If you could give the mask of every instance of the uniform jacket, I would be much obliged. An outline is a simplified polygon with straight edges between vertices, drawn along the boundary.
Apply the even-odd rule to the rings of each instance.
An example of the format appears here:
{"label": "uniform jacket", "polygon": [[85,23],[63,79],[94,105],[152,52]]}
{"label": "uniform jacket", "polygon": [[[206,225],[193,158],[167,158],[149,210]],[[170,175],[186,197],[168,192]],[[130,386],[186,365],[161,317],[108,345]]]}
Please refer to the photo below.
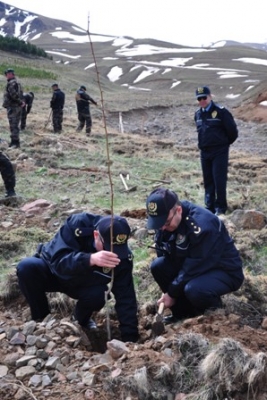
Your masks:
{"label": "uniform jacket", "polygon": [[[43,245],[40,255],[48,264],[52,273],[56,276],[64,288],[76,286],[87,287],[93,285],[107,285],[111,280],[111,274],[110,270],[106,271],[104,267],[90,266],[90,255],[95,252],[93,232],[97,223],[102,216],[85,213],[78,213],[69,217],[61,228],[51,241]],[[129,255],[127,259],[123,259],[120,263],[114,270],[114,281],[112,289],[116,302],[115,308],[118,316],[122,336],[138,338],[137,304],[132,275],[133,265],[133,257],[129,248]]]}
{"label": "uniform jacket", "polygon": [[211,147],[212,148],[216,146],[228,146],[236,140],[238,136],[238,130],[236,124],[232,115],[227,109],[218,105],[212,101],[210,107],[208,111],[202,110],[202,107],[196,111],[194,119],[196,124],[198,135],[198,147],[202,150],[204,150]]}
{"label": "uniform jacket", "polygon": [[77,90],[76,96],[75,96],[77,108],[78,113],[87,114],[89,115],[90,111],[90,103],[93,103],[94,105],[98,105],[97,104],[92,97],[91,97],[83,90],[79,90],[81,89]]}
{"label": "uniform jacket", "polygon": [[58,88],[59,89],[54,90],[51,101],[50,102],[50,107],[53,109],[62,109],[64,108],[65,100],[65,93],[63,92]]}
{"label": "uniform jacket", "polygon": [[7,81],[7,82],[4,94],[3,105],[2,105],[4,108],[8,108],[19,107],[22,105],[23,101],[23,92],[21,86],[19,82],[17,82],[16,78],[12,78]]}
{"label": "uniform jacket", "polygon": [[25,103],[25,110],[27,114],[29,114],[31,110],[33,102],[33,96],[29,93],[23,93],[23,99]]}
{"label": "uniform jacket", "polygon": [[241,260],[238,252],[221,219],[209,211],[201,207],[187,201],[182,201],[182,217],[181,222],[175,232],[157,231],[156,236],[156,247],[158,256],[170,257],[170,261],[180,265],[179,273],[170,285],[167,293],[172,297],[176,297],[180,294],[187,282],[194,278],[204,274],[211,270],[219,269],[223,270],[236,279],[237,290],[244,279]]}

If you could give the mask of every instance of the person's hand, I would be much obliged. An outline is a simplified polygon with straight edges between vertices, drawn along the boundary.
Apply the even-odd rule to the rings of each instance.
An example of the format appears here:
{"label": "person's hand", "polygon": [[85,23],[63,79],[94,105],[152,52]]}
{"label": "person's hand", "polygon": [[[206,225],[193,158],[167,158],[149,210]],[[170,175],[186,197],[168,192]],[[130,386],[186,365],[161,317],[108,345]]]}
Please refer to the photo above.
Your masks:
{"label": "person's hand", "polygon": [[90,266],[94,266],[93,265],[101,267],[115,268],[120,262],[118,255],[114,253],[109,251],[101,250],[101,251],[94,253],[91,254],[90,261]]}
{"label": "person's hand", "polygon": [[25,104],[24,100],[21,104],[22,109],[24,106],[25,108]]}
{"label": "person's hand", "polygon": [[163,294],[159,300],[157,301],[157,305],[161,304],[159,303],[164,303],[165,308],[169,308],[173,306],[176,302],[176,299],[173,298],[168,295],[168,293],[164,293],[166,294]]}

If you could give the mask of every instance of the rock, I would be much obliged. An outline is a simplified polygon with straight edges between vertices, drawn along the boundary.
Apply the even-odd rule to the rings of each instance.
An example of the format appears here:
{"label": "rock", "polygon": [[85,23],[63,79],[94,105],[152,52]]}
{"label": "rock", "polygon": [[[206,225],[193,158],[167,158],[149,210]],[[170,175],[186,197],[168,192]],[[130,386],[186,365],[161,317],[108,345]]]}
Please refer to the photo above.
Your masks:
{"label": "rock", "polygon": [[10,344],[13,345],[17,345],[24,344],[26,340],[25,335],[24,336],[21,332],[17,332],[10,340]]}
{"label": "rock", "polygon": [[7,375],[8,371],[8,367],[4,365],[0,365],[0,378],[1,378]]}
{"label": "rock", "polygon": [[236,225],[237,229],[241,230],[242,229],[255,229],[259,230],[265,227],[267,223],[267,219],[266,217],[262,212],[254,210],[235,210],[230,217],[230,220]]}
{"label": "rock", "polygon": [[37,357],[29,355],[26,355],[20,358],[16,361],[16,367],[20,367],[28,365],[28,362],[33,359]]}
{"label": "rock", "polygon": [[114,339],[108,342],[107,343],[107,347],[108,351],[112,358],[116,359],[118,358],[129,351],[129,350],[125,344],[125,343],[120,341],[116,339]]}
{"label": "rock", "polygon": [[87,372],[84,373],[82,378],[82,382],[86,385],[88,386],[92,386],[95,382],[95,374],[93,374],[87,371]]}
{"label": "rock", "polygon": [[15,375],[17,379],[22,380],[27,377],[33,375],[35,372],[35,368],[31,366],[24,366],[19,368],[15,371]]}

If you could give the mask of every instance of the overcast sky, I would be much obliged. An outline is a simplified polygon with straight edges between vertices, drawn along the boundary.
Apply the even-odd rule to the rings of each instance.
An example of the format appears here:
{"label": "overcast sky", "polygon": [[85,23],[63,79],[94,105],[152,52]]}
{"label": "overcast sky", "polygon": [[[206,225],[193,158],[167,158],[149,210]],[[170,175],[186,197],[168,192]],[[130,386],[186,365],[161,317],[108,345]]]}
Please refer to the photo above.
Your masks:
{"label": "overcast sky", "polygon": [[90,33],[95,33],[119,36],[130,36],[136,38],[152,38],[174,43],[192,46],[200,46],[221,40],[233,40],[241,42],[256,42],[260,43],[267,42],[266,15],[266,0],[257,0],[243,2],[236,0],[225,0],[218,2],[207,0],[203,2],[199,0],[186,0],[182,2],[177,0],[166,0],[162,1],[150,0],[77,0],[70,2],[63,0],[11,0],[4,3],[52,18],[59,19],[71,22],[85,29],[88,29],[88,14],[90,18]]}

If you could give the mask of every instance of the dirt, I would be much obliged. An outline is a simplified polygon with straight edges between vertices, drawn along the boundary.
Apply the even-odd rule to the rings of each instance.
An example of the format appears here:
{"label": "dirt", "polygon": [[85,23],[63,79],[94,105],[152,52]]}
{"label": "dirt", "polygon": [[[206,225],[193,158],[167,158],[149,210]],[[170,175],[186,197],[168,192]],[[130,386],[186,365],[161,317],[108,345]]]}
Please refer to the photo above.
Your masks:
{"label": "dirt", "polygon": [[[68,399],[128,400],[139,399],[153,399],[180,400],[189,398],[189,394],[196,393],[194,399],[223,400],[267,399],[265,389],[259,383],[253,394],[249,397],[249,385],[243,382],[243,386],[229,378],[228,389],[218,390],[213,389],[212,382],[217,382],[217,378],[201,382],[198,369],[199,363],[222,341],[229,338],[237,343],[247,357],[267,352],[267,311],[265,306],[267,295],[267,281],[264,276],[251,276],[237,293],[223,297],[224,308],[189,320],[185,320],[166,327],[166,331],[159,337],[154,337],[151,330],[156,312],[155,303],[139,304],[139,319],[140,339],[138,344],[128,344],[129,353],[113,361],[107,366],[100,365],[96,373],[96,381],[92,386],[80,385],[78,380],[55,380],[50,387],[29,387],[29,377],[20,383],[11,376],[11,384],[5,379],[0,380],[0,392],[2,400],[13,399],[21,400]],[[192,118],[192,110],[183,107],[167,109],[163,108],[130,111],[121,115],[128,133],[133,135],[130,143],[120,143],[118,150],[132,153],[144,151],[144,157],[149,148],[140,149],[134,135],[153,136],[153,142],[158,151],[162,148],[180,148],[182,157],[197,153],[195,129]],[[246,177],[253,172],[257,179],[266,179],[267,147],[266,133],[267,115],[266,108],[258,104],[267,97],[267,92],[258,96],[253,102],[233,110],[239,126],[239,139],[232,148],[232,166],[231,173]],[[28,346],[17,346],[15,350],[1,334],[13,326],[23,326],[29,315],[29,310],[17,287],[16,277],[10,278],[13,295],[2,299],[0,310],[0,339],[3,345],[0,349],[0,361],[10,352],[15,351],[23,353]],[[95,317],[100,329],[98,339],[91,339],[91,348],[82,344],[75,348],[69,347],[70,358],[74,360],[76,351],[82,350],[84,363],[97,353],[104,353],[106,346],[97,347],[99,337],[106,344],[106,316],[104,311]],[[16,219],[17,226],[38,226],[50,232],[55,230],[53,217],[48,223],[44,218],[40,220],[39,215],[28,218],[6,200],[2,203],[7,207],[12,207],[12,218]],[[145,226],[145,209],[126,209],[121,212],[132,222],[140,219],[140,226]],[[247,245],[242,233],[235,232],[235,238],[244,256],[249,257]],[[141,278],[144,292],[154,284],[146,269]],[[146,366],[148,382],[135,384],[137,375]],[[266,229],[259,233],[255,233],[250,241],[263,242],[267,239]],[[118,113],[110,113],[107,121],[112,128],[117,128]],[[119,338],[116,316],[111,319],[112,331],[112,339]],[[201,391],[203,385],[213,393],[213,397],[205,397]],[[5,221],[7,208],[1,207],[0,218]],[[69,313],[55,313],[56,318],[69,317]],[[185,375],[191,373],[197,375],[189,378]],[[203,344],[202,340],[208,342],[208,348]],[[61,173],[73,174],[75,170]],[[168,131],[171,123],[173,134]],[[60,213],[67,211],[62,206]],[[171,372],[162,372],[169,367]],[[159,295],[155,289],[155,300]],[[201,346],[206,349],[201,354]],[[249,162],[249,170],[245,167]],[[20,206],[20,198],[16,204]],[[177,131],[184,134],[176,135]]]}

